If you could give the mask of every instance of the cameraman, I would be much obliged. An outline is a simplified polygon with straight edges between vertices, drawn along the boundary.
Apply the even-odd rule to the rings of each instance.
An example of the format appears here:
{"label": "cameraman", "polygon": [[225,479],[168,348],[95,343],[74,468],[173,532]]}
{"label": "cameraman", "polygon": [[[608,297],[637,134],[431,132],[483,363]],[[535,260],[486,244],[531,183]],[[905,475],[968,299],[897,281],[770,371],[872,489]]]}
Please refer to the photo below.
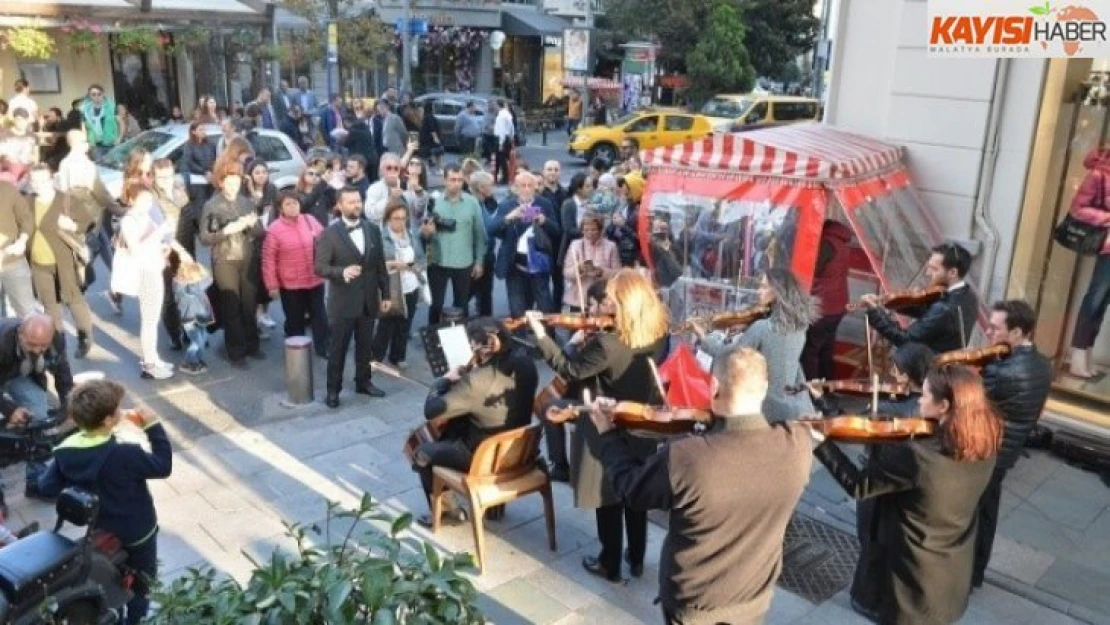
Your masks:
{"label": "cameraman", "polygon": [[[0,412],[3,416],[2,427],[10,429],[21,427],[27,424],[43,424],[49,420],[47,392],[47,372],[52,377],[63,412],[70,392],[73,387],[73,379],[65,348],[63,335],[56,331],[51,316],[35,313],[22,320],[11,318],[0,320]],[[25,496],[41,498],[38,486],[38,478],[45,469],[45,461],[29,459],[26,464],[26,483]],[[0,490],[0,508],[3,508],[3,496]]]}
{"label": "cameraman", "polygon": [[482,276],[487,237],[483,213],[473,195],[463,193],[464,175],[457,163],[446,166],[444,173],[445,192],[431,207],[420,228],[420,238],[425,250],[428,263],[427,275],[432,299],[429,309],[428,324],[434,325],[439,323],[444,305],[447,283],[451,282],[454,306],[465,311],[470,297],[471,282]]}

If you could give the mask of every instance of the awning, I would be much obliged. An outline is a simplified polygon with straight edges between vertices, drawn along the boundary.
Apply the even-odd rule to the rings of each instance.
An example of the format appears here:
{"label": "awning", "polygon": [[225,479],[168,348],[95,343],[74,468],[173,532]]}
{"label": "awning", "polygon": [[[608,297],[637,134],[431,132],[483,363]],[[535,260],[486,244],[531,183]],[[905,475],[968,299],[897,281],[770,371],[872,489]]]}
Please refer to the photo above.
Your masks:
{"label": "awning", "polygon": [[667,166],[726,171],[757,175],[795,177],[825,180],[851,178],[884,170],[900,162],[902,151],[900,147],[863,136],[835,129],[820,123],[803,123],[738,133],[719,133],[705,139],[674,146],[645,150],[642,154],[645,165]]}
{"label": "awning", "polygon": [[558,17],[541,12],[530,6],[502,5],[502,30],[508,35],[517,36],[540,37],[550,35],[561,37],[565,29],[571,26],[569,22]]}

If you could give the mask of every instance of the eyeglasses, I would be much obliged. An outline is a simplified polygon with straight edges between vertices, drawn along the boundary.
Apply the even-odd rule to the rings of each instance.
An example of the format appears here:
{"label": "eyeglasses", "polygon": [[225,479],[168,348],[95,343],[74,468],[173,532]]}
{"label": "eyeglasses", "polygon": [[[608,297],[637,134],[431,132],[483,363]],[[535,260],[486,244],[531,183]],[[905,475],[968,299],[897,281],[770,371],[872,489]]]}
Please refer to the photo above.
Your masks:
{"label": "eyeglasses", "polygon": [[400,166],[396,165],[387,165],[383,167],[385,171],[400,171]]}

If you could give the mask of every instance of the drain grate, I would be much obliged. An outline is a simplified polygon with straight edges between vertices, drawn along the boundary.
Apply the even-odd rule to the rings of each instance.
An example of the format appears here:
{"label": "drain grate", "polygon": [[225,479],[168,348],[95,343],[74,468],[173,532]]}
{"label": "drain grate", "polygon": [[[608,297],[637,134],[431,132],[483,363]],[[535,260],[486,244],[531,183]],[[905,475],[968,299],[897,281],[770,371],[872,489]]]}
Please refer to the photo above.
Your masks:
{"label": "drain grate", "polygon": [[[786,530],[784,544],[783,569],[778,583],[784,588],[815,604],[821,604],[849,585],[852,580],[860,549],[856,537],[809,518],[796,514],[791,520]],[[668,527],[668,513],[661,511],[649,511],[648,516],[650,521],[664,528]]]}
{"label": "drain grate", "polygon": [[851,582],[859,554],[859,545],[855,536],[842,532],[822,523],[801,516],[795,515],[787,527],[784,544],[783,569],[779,582],[781,586],[815,604],[820,604],[833,596]]}

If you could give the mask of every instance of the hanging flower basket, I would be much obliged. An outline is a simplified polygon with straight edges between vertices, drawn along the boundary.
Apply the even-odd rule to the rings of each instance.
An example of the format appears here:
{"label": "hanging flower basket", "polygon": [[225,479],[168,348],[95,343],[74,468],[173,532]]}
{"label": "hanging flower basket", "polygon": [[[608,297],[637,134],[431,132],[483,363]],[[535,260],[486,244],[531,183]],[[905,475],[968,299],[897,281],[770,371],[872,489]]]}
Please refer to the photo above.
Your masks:
{"label": "hanging flower basket", "polygon": [[265,62],[277,61],[283,63],[288,59],[288,51],[284,46],[268,44],[260,47],[255,50],[254,55],[256,59]]}
{"label": "hanging flower basket", "polygon": [[143,54],[162,49],[163,45],[163,38],[157,30],[149,27],[142,26],[119,31],[112,40],[111,46],[115,51],[125,54]]}
{"label": "hanging flower basket", "polygon": [[102,43],[103,30],[101,25],[77,19],[68,22],[59,29],[65,36],[65,46],[77,54],[88,54],[92,55],[99,51]]}
{"label": "hanging flower basket", "polygon": [[54,57],[56,48],[54,39],[44,30],[32,27],[16,27],[7,29],[0,34],[0,49],[9,51],[19,58],[27,59],[46,60]]}

